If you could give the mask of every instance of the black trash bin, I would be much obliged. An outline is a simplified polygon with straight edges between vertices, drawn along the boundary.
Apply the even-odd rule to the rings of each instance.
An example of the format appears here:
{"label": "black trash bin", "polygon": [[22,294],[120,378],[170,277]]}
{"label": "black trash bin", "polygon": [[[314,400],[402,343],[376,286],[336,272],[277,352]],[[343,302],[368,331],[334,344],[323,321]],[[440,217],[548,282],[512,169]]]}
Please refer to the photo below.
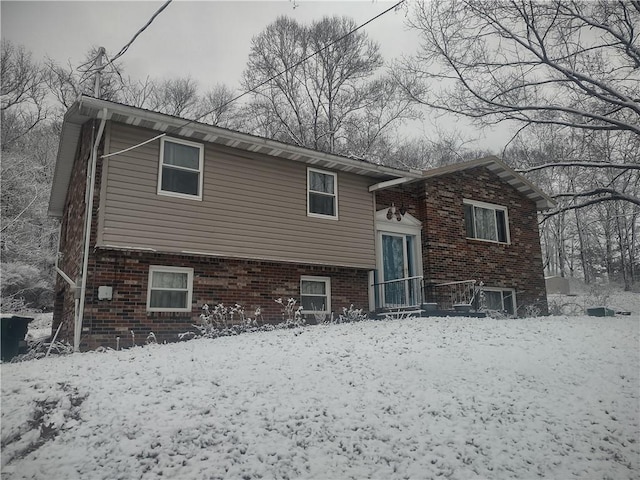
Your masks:
{"label": "black trash bin", "polygon": [[20,353],[26,353],[26,343],[25,338],[28,331],[28,325],[34,318],[11,315],[3,315],[0,320],[1,324],[0,336],[1,344],[0,356],[3,361],[8,361]]}

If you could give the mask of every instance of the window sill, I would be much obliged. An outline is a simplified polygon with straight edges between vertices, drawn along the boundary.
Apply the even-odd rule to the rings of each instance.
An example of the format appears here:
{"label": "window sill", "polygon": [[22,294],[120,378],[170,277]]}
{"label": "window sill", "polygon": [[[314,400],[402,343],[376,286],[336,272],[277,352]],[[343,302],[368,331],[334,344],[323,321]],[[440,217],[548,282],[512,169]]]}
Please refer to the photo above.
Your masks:
{"label": "window sill", "polygon": [[194,195],[184,194],[159,190],[157,193],[160,196],[165,196],[174,198],[178,198],[196,201],[202,201],[202,196],[200,195]]}
{"label": "window sill", "polygon": [[320,214],[308,212],[307,215],[308,217],[315,218],[330,220],[337,220],[339,219],[337,215],[333,216]]}
{"label": "window sill", "polygon": [[507,246],[511,245],[511,242],[503,242],[492,240],[469,237],[466,237],[466,240],[470,241],[474,241],[486,243],[501,245]]}

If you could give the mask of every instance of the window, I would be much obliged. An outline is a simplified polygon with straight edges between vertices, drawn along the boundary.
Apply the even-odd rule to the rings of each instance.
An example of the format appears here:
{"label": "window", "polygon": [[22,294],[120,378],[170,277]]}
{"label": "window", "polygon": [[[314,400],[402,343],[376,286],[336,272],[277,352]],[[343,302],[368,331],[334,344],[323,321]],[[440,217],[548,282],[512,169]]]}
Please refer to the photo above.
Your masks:
{"label": "window", "polygon": [[303,313],[329,313],[331,310],[330,300],[331,302],[330,278],[326,277],[301,277],[301,305],[303,309]]}
{"label": "window", "polygon": [[308,168],[307,191],[308,216],[312,216],[336,219],[338,218],[337,207],[337,174]]}
{"label": "window", "polygon": [[516,309],[516,304],[515,291],[511,289],[502,289],[487,287],[483,287],[483,309],[488,310],[503,312],[509,315],[515,315]]}
{"label": "window", "polygon": [[467,238],[472,238],[503,243],[510,243],[507,209],[508,208],[481,202],[477,202],[464,200],[464,210],[466,233]]}
{"label": "window", "polygon": [[191,142],[163,137],[160,146],[160,167],[158,185],[158,194],[202,200],[203,155],[203,145]]}
{"label": "window", "polygon": [[193,280],[193,269],[189,268],[156,266],[150,266],[149,273],[147,304],[147,311],[166,312],[191,312]]}

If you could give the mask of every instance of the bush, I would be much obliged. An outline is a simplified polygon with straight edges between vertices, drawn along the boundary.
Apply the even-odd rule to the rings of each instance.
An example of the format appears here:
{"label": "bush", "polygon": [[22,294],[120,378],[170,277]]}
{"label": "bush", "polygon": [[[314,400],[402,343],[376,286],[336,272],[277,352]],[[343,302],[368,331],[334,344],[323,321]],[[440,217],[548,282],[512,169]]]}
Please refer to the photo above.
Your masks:
{"label": "bush", "polygon": [[43,272],[34,266],[25,263],[17,262],[8,262],[2,264],[1,307],[3,313],[13,313],[39,309],[52,305],[53,293],[51,279],[43,277]]}

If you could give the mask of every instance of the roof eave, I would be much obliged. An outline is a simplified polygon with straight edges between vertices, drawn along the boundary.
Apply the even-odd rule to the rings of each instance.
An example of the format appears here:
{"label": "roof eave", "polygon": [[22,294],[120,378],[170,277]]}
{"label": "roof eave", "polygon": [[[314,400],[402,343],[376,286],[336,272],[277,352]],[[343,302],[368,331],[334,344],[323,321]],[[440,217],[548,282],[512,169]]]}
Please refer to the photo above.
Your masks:
{"label": "roof eave", "polygon": [[509,184],[536,204],[536,209],[540,211],[547,210],[555,207],[556,203],[555,201],[522,175],[514,170],[497,157],[493,156],[489,156],[478,159],[461,163],[449,165],[424,172],[425,178],[429,178],[453,173],[479,167],[485,167],[500,178],[504,182]]}
{"label": "roof eave", "polygon": [[57,155],[51,192],[48,209],[48,215],[52,217],[59,218],[63,216],[64,205],[73,167],[73,162],[81,136],[82,125],[90,118],[79,116],[79,106],[76,102],[64,115]]}
{"label": "roof eave", "polygon": [[187,137],[199,141],[213,143],[305,163],[309,165],[373,177],[378,180],[384,180],[396,178],[421,178],[422,173],[417,171],[406,171],[305,148],[197,122],[190,122],[185,119],[87,96],[80,96],[69,109],[64,116],[51,193],[48,210],[48,216],[62,217],[74,161],[80,139],[82,125],[91,119],[102,119],[106,115],[106,119],[163,132],[171,131],[171,134]]}

